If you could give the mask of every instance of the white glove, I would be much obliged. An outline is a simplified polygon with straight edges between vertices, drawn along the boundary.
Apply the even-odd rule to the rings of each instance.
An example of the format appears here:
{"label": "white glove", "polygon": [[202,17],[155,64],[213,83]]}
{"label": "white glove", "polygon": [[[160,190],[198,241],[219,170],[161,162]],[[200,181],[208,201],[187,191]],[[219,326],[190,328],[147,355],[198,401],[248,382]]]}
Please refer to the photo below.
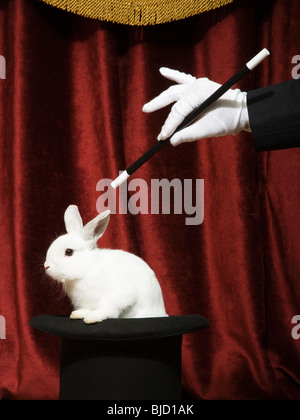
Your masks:
{"label": "white glove", "polygon": [[[175,146],[185,142],[191,142],[199,139],[206,138],[224,136],[230,134],[236,135],[243,130],[251,132],[247,103],[247,93],[236,89],[227,91],[222,97],[213,104],[191,125],[175,134],[171,139],[171,143]],[[165,77],[179,84],[172,86],[143,107],[144,112],[149,113],[161,109],[176,101],[158,137],[158,140],[164,140],[170,137],[176,129],[193,110],[198,107],[212,94],[220,87],[220,85],[205,78],[196,79],[195,77],[178,71],[166,68],[161,68],[160,73]]]}

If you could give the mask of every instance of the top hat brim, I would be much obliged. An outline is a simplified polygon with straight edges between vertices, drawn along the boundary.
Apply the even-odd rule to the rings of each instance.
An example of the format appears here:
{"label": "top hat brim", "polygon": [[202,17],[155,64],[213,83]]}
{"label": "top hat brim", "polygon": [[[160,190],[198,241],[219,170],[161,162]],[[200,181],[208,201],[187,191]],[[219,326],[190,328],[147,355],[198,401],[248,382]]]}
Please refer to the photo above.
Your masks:
{"label": "top hat brim", "polygon": [[209,328],[209,323],[206,318],[200,315],[187,315],[152,318],[108,319],[96,324],[88,325],[81,320],[73,320],[68,317],[48,315],[39,315],[32,319],[30,323],[31,327],[46,333],[64,338],[83,340],[112,341],[124,341],[153,339],[181,335]]}

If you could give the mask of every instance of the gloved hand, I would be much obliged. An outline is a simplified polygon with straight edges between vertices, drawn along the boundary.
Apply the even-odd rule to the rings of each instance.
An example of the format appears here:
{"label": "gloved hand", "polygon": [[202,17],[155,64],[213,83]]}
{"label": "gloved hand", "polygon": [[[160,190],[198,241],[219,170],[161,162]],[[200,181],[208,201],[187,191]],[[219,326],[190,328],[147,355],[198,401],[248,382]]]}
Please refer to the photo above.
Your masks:
{"label": "gloved hand", "polygon": [[[251,131],[247,106],[247,93],[242,92],[238,89],[228,91],[218,100],[213,104],[192,124],[188,127],[173,135],[170,142],[175,146],[185,142],[191,142],[199,139],[206,138],[224,136],[230,134],[237,135],[241,130]],[[172,86],[143,107],[144,112],[149,113],[161,109],[176,101],[158,137],[158,140],[164,140],[170,137],[176,129],[191,112],[200,105],[213,93],[220,87],[220,85],[205,78],[196,79],[195,77],[178,71],[166,68],[161,68],[160,73],[165,77],[177,83],[177,85]]]}

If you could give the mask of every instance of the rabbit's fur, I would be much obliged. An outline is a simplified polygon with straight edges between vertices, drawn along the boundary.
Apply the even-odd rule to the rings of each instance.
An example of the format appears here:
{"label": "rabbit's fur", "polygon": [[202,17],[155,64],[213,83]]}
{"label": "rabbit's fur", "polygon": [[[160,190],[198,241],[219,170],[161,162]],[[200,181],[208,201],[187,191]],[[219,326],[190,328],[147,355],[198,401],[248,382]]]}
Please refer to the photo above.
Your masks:
{"label": "rabbit's fur", "polygon": [[48,275],[62,284],[74,307],[74,311],[71,315],[71,319],[83,319],[85,323],[90,324],[103,321],[108,318],[129,318],[162,317],[168,316],[166,313],[161,289],[154,273],[146,263],[137,256],[121,250],[99,249],[96,242],[104,233],[108,225],[110,217],[109,211],[100,214],[94,219],[84,226],[77,206],[70,205],[65,213],[65,223],[67,234],[60,237],[54,241],[48,250],[45,264],[45,270]]}

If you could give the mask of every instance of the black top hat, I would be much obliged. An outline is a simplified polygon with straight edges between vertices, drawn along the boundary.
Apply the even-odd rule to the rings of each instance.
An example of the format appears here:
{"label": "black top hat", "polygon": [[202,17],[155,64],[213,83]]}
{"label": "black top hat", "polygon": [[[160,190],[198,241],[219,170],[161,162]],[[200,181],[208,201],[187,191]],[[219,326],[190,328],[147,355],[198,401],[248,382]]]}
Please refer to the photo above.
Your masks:
{"label": "black top hat", "polygon": [[75,321],[65,317],[46,315],[40,315],[31,320],[30,325],[34,328],[46,333],[60,336],[62,345],[61,358],[60,400],[181,400],[181,351],[183,334],[209,328],[209,323],[205,318],[199,315],[174,316],[159,318],[127,319],[109,319],[97,324],[87,325],[81,320]]}

